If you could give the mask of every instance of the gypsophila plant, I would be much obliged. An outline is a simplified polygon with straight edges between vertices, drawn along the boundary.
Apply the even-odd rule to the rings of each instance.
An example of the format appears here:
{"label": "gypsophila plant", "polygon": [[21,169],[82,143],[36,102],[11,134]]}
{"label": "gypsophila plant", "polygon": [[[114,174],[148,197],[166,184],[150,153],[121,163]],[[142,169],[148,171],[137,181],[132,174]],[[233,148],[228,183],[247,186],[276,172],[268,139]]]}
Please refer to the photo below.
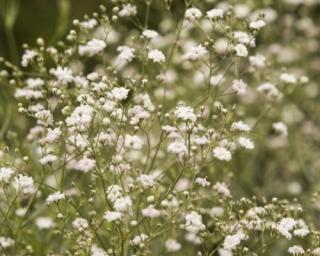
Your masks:
{"label": "gypsophila plant", "polygon": [[295,255],[320,255],[320,236],[316,223],[307,221],[303,203],[294,198],[278,197],[270,193],[265,195],[240,192],[239,187],[247,187],[250,182],[244,180],[245,165],[238,164],[241,158],[245,162],[266,147],[275,151],[287,143],[290,130],[277,111],[283,110],[295,93],[302,94],[305,87],[310,83],[307,70],[296,72],[273,56],[282,51],[269,45],[262,35],[275,18],[272,9],[261,9],[253,4],[232,4],[238,1],[225,1],[218,4],[208,4],[186,1],[175,9],[174,1],[147,0],[143,1],[113,1],[112,6],[100,6],[98,13],[73,21],[73,27],[64,40],[52,47],[39,37],[34,48],[25,44],[20,67],[2,59],[1,81],[14,88],[20,114],[30,117],[32,124],[24,142],[29,145],[27,153],[4,146],[0,158],[0,249],[3,255],[204,255]]}

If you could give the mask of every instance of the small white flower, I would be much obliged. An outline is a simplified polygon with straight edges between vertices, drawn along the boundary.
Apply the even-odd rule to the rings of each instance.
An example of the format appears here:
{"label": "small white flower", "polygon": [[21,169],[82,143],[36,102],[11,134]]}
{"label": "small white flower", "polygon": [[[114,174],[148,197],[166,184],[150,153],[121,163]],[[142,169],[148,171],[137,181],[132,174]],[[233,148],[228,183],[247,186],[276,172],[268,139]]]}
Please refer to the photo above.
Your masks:
{"label": "small white flower", "polygon": [[283,218],[277,223],[276,228],[278,232],[289,240],[292,238],[292,234],[290,233],[296,225],[298,223],[293,218],[287,217],[288,218]]}
{"label": "small white flower", "polygon": [[138,181],[139,181],[143,188],[147,188],[152,187],[155,185],[155,181],[153,176],[151,175],[143,174],[138,177]]}
{"label": "small white flower", "polygon": [[224,161],[230,161],[232,157],[231,152],[225,148],[220,146],[213,149],[213,156],[218,159]]}
{"label": "small white flower", "polygon": [[180,141],[176,141],[168,145],[167,150],[170,154],[171,153],[179,155],[186,155],[188,153],[188,149],[186,145],[182,142]]}
{"label": "small white flower", "polygon": [[239,95],[245,95],[247,91],[247,84],[240,79],[241,80],[233,80],[232,85],[233,90]]}
{"label": "small white flower", "polygon": [[199,232],[204,230],[205,229],[205,225],[202,222],[202,216],[198,213],[194,211],[190,211],[192,212],[187,213],[185,217],[185,221],[186,221],[185,225],[185,229],[189,232],[195,234],[199,233]]}
{"label": "small white flower", "polygon": [[246,57],[248,56],[248,52],[247,47],[243,44],[237,44],[234,49],[235,49],[236,53],[237,56],[242,57]]}
{"label": "small white flower", "polygon": [[125,147],[128,148],[136,150],[138,150],[142,148],[144,143],[142,139],[139,136],[135,135],[126,135],[125,138]]}
{"label": "small white flower", "polygon": [[114,203],[114,207],[116,211],[122,212],[130,210],[132,205],[132,201],[130,197],[128,196],[124,197],[121,197],[116,199]]}
{"label": "small white flower", "polygon": [[243,231],[241,230],[239,230],[236,234],[232,235],[230,235],[226,236],[226,237],[223,244],[223,248],[226,250],[235,250],[237,247],[241,242],[241,241],[245,239],[245,235]]}
{"label": "small white flower", "polygon": [[36,51],[32,50],[26,50],[22,57],[21,65],[24,67],[27,67],[29,64],[31,60],[32,60],[38,55]]}
{"label": "small white flower", "polygon": [[130,4],[125,4],[121,7],[123,8],[119,11],[119,15],[120,17],[124,17],[135,16],[137,13],[137,7]]}
{"label": "small white flower", "polygon": [[297,83],[297,78],[292,74],[286,73],[282,73],[280,76],[280,80],[282,80],[284,82],[289,84],[293,84]]}
{"label": "small white flower", "polygon": [[176,252],[180,250],[182,246],[182,245],[175,240],[173,239],[168,239],[167,241],[166,239],[165,246],[167,251],[170,252]]}
{"label": "small white flower", "polygon": [[266,25],[265,21],[264,21],[260,19],[261,20],[258,20],[250,22],[249,27],[252,29],[258,30],[262,28]]}
{"label": "small white flower", "polygon": [[36,224],[37,228],[41,230],[46,229],[51,229],[49,228],[53,227],[53,222],[51,218],[49,217],[38,217],[35,222],[36,222]]}
{"label": "small white flower", "polygon": [[127,98],[128,97],[129,89],[122,87],[116,87],[112,89],[111,93],[115,100],[116,99],[117,101],[121,101]]}
{"label": "small white flower", "polygon": [[207,49],[200,44],[200,45],[192,47],[188,49],[184,56],[184,59],[190,60],[194,61],[202,58],[207,55],[208,52]]}
{"label": "small white flower", "polygon": [[160,216],[160,211],[154,208],[155,207],[151,205],[146,208],[141,210],[141,212],[144,217],[155,218]]}
{"label": "small white flower", "polygon": [[47,205],[54,203],[52,202],[57,202],[61,200],[64,200],[65,198],[65,194],[59,191],[55,193],[48,196],[46,200],[46,204],[49,204]]}
{"label": "small white flower", "polygon": [[77,230],[81,231],[88,228],[89,226],[89,224],[87,220],[83,218],[79,217],[77,217],[72,223],[73,228],[77,229]]}
{"label": "small white flower", "polygon": [[155,49],[148,52],[148,58],[154,62],[156,63],[160,63],[165,62],[165,55],[159,50]]}
{"label": "small white flower", "polygon": [[255,67],[260,69],[265,67],[266,66],[265,61],[266,63],[266,59],[263,55],[259,54],[255,54],[257,55],[251,56],[249,58],[250,64]]}
{"label": "small white flower", "polygon": [[131,48],[127,46],[119,46],[117,49],[118,52],[120,53],[118,57],[120,60],[128,62],[131,62],[132,60],[135,56],[135,49]]}
{"label": "small white flower", "polygon": [[139,245],[144,241],[147,239],[148,239],[148,235],[142,233],[142,234],[136,236],[131,240],[131,244],[135,245]]}
{"label": "small white flower", "polygon": [[158,36],[159,35],[157,31],[146,29],[148,30],[144,30],[142,34],[143,36],[149,39],[152,39]]}
{"label": "small white flower", "polygon": [[1,247],[5,249],[13,246],[14,244],[14,240],[8,237],[0,236],[0,243]]}
{"label": "small white flower", "polygon": [[59,66],[55,69],[51,69],[50,72],[53,75],[57,78],[59,82],[66,83],[72,82],[74,78],[73,79],[73,75],[72,70],[66,67],[63,67]]}
{"label": "small white flower", "polygon": [[9,182],[15,171],[13,169],[6,167],[1,167],[0,170],[0,182],[9,183]]}
{"label": "small white flower", "polygon": [[57,156],[50,154],[47,155],[43,157],[39,160],[40,164],[43,165],[51,164],[56,161],[57,161],[58,157],[57,159]]}
{"label": "small white flower", "polygon": [[185,18],[191,21],[193,21],[202,17],[202,13],[199,9],[195,8],[191,8],[187,9],[185,14]]}
{"label": "small white flower", "polygon": [[288,251],[291,255],[295,256],[304,255],[305,253],[304,249],[300,246],[295,245],[290,247],[289,247]]}
{"label": "small white flower", "polygon": [[210,182],[208,181],[207,180],[205,176],[205,178],[199,177],[197,177],[195,181],[195,183],[203,187],[207,187],[210,186]]}
{"label": "small white flower", "polygon": [[223,9],[215,8],[216,9],[212,9],[208,11],[207,10],[207,14],[206,12],[208,18],[211,19],[219,18],[223,18],[224,14],[224,10]]}
{"label": "small white flower", "polygon": [[33,184],[33,180],[32,177],[27,176],[20,174],[14,178],[14,186],[17,191],[21,191],[25,194],[32,193],[34,190]]}
{"label": "small white flower", "polygon": [[217,192],[225,197],[231,197],[231,193],[229,189],[228,189],[226,184],[223,182],[217,182],[214,186],[214,188]]}
{"label": "small white flower", "polygon": [[95,39],[90,40],[86,45],[83,45],[79,46],[79,55],[82,56],[87,56],[91,57],[101,52],[105,49],[106,45],[106,44],[103,40],[97,39],[93,38]]}
{"label": "small white flower", "polygon": [[121,219],[122,218],[122,214],[121,212],[113,211],[106,211],[104,214],[103,218],[107,221],[110,222],[116,221]]}
{"label": "small white flower", "polygon": [[195,122],[197,118],[192,107],[184,106],[178,106],[175,111],[174,113],[177,118],[182,120],[187,121]]}
{"label": "small white flower", "polygon": [[248,138],[243,137],[239,137],[238,141],[240,145],[241,146],[246,149],[252,150],[253,148],[254,150],[254,143]]}
{"label": "small white flower", "polygon": [[282,122],[277,122],[272,124],[272,128],[274,129],[276,133],[280,135],[280,136],[287,137],[288,133],[288,129],[286,125],[287,124],[285,124]]}

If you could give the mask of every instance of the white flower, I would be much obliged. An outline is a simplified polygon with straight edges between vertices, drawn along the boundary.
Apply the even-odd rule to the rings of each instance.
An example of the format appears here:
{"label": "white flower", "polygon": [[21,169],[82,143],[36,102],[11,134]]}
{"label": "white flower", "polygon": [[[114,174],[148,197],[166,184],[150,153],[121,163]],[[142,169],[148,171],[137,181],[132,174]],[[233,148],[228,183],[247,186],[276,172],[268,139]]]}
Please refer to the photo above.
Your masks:
{"label": "white flower", "polygon": [[184,106],[177,106],[175,112],[174,111],[175,116],[179,119],[181,119],[185,121],[190,121],[195,122],[197,118],[192,107]]}
{"label": "white flower", "polygon": [[148,58],[154,62],[157,63],[165,62],[165,55],[159,50],[155,49],[148,52]]}
{"label": "white flower", "polygon": [[243,137],[239,137],[238,141],[239,143],[243,148],[251,150],[254,149],[254,143],[248,138]]}
{"label": "white flower", "polygon": [[116,200],[117,199],[121,197],[122,195],[122,188],[118,185],[112,185],[108,187],[106,192],[108,200],[112,201],[110,202],[115,202]]}
{"label": "white flower", "polygon": [[72,223],[73,228],[77,229],[77,230],[81,231],[88,228],[89,226],[89,224],[87,220],[83,218],[79,217],[77,217],[77,219],[76,217]]}
{"label": "white flower", "polygon": [[230,161],[232,157],[231,152],[225,148],[223,147],[217,146],[219,147],[214,148],[213,151],[213,156],[218,159],[224,161]]}
{"label": "white flower", "polygon": [[61,200],[64,200],[65,198],[65,194],[59,191],[55,193],[48,196],[46,200],[46,204],[49,204],[47,205],[54,203],[52,202],[57,202]]}
{"label": "white flower", "polygon": [[123,8],[119,11],[119,15],[120,17],[124,17],[135,16],[137,13],[137,7],[130,4],[125,4],[121,7]]}
{"label": "white flower", "polygon": [[304,249],[300,246],[295,245],[290,247],[289,247],[288,251],[291,255],[295,256],[304,255],[305,253]]}
{"label": "white flower", "polygon": [[73,169],[86,173],[90,171],[95,168],[96,164],[96,160],[85,157],[80,160],[74,163],[76,164],[72,166],[73,168]]}
{"label": "white flower", "polygon": [[225,197],[231,197],[231,195],[230,191],[227,187],[227,185],[223,182],[217,182],[214,186],[214,188],[217,192]]}
{"label": "white flower", "polygon": [[34,192],[33,181],[32,177],[27,176],[20,174],[14,178],[14,186],[17,191],[21,191],[26,194]]}
{"label": "white flower", "polygon": [[118,100],[116,101],[121,101],[127,98],[128,97],[129,89],[122,87],[116,87],[112,89],[111,93],[114,99]]}
{"label": "white flower", "polygon": [[21,65],[24,67],[27,67],[28,66],[30,61],[34,59],[37,55],[37,52],[33,50],[26,50],[22,57]]}
{"label": "white flower", "polygon": [[215,8],[216,9],[212,9],[208,11],[207,10],[207,14],[206,12],[208,18],[210,19],[219,18],[223,18],[224,14],[224,10],[223,9]]}
{"label": "white flower", "polygon": [[0,182],[9,183],[9,181],[13,175],[15,171],[13,169],[6,167],[1,167],[0,170]]}
{"label": "white flower", "polygon": [[121,219],[122,218],[122,214],[121,212],[113,211],[106,211],[104,214],[103,218],[107,221],[110,222],[116,221]]}
{"label": "white flower", "polygon": [[187,9],[185,14],[185,18],[191,21],[193,21],[202,17],[202,13],[199,9],[195,8],[191,8]]}
{"label": "white flower", "polygon": [[37,123],[45,126],[52,125],[53,123],[54,122],[52,113],[48,110],[42,110],[38,111],[35,115],[35,116],[37,119]]}
{"label": "white flower", "polygon": [[207,187],[210,186],[210,182],[208,181],[207,180],[205,176],[205,178],[197,177],[195,181],[195,183],[203,187]]}
{"label": "white flower", "polygon": [[241,80],[233,80],[232,85],[233,90],[239,95],[245,95],[247,90],[246,91],[247,87],[247,84],[240,79]]}
{"label": "white flower", "polygon": [[202,58],[208,53],[207,49],[200,44],[200,45],[189,48],[185,54],[184,57],[186,59],[194,61]]}
{"label": "white flower", "polygon": [[266,24],[263,20],[258,20],[250,22],[249,27],[252,29],[258,30],[264,27]]}
{"label": "white flower", "polygon": [[235,31],[233,35],[236,40],[238,43],[252,46],[254,45],[254,40],[248,33],[241,31]]}
{"label": "white flower", "polygon": [[128,196],[124,197],[121,197],[116,199],[114,203],[114,207],[116,211],[122,212],[130,210],[132,205],[132,201],[130,197]]}
{"label": "white flower", "polygon": [[265,63],[266,59],[263,55],[259,54],[255,54],[257,55],[251,56],[249,58],[250,64],[255,67],[260,69],[265,67],[266,65]]}
{"label": "white flower", "polygon": [[168,145],[167,150],[170,154],[171,153],[179,155],[186,155],[188,153],[188,149],[186,145],[182,142],[180,141],[176,141]]}
{"label": "white flower", "polygon": [[38,217],[35,221],[37,228],[41,230],[46,229],[50,229],[53,225],[54,224],[51,218],[49,217]]}
{"label": "white flower", "polygon": [[59,82],[66,83],[72,82],[74,78],[73,79],[73,75],[72,70],[66,67],[63,67],[59,66],[55,69],[51,69],[50,72],[53,75],[57,78]]}
{"label": "white flower", "polygon": [[8,237],[0,236],[0,243],[1,247],[5,249],[10,247],[14,245],[14,240]]}
{"label": "white flower", "polygon": [[243,231],[241,230],[240,230],[236,233],[237,234],[231,235],[226,236],[223,244],[223,248],[226,250],[235,250],[237,247],[241,242],[241,241],[245,239],[245,235]]}
{"label": "white flower", "polygon": [[141,212],[144,217],[155,218],[160,216],[160,211],[154,208],[155,207],[151,205],[146,208],[141,210]]}
{"label": "white flower", "polygon": [[170,252],[176,252],[180,250],[182,246],[180,246],[182,245],[175,240],[173,239],[168,239],[167,241],[166,239],[165,246],[167,251]]}
{"label": "white flower", "polygon": [[108,256],[110,255],[106,253],[103,249],[99,247],[95,244],[94,243],[91,247],[90,252],[91,253],[90,256]]}
{"label": "white flower", "polygon": [[267,83],[264,83],[258,86],[257,91],[260,92],[264,93],[269,97],[273,98],[279,96],[280,94],[279,90],[277,89],[275,85],[269,82],[265,82]]}
{"label": "white flower", "polygon": [[66,118],[66,122],[67,126],[71,127],[75,127],[82,131],[89,127],[89,126],[91,123],[93,115],[93,109],[91,106],[87,105],[83,105],[76,107],[70,116]]}
{"label": "white flower", "polygon": [[83,21],[80,23],[80,27],[84,28],[85,29],[92,29],[96,26],[97,26],[98,23],[96,19],[91,19],[89,20]]}
{"label": "white flower", "polygon": [[131,240],[131,244],[135,245],[139,245],[140,244],[147,239],[148,239],[148,235],[142,233],[142,234],[136,236]]}
{"label": "white flower", "polygon": [[79,46],[79,55],[82,56],[87,56],[91,57],[99,53],[105,49],[106,45],[106,44],[103,40],[97,39],[93,38],[95,39],[90,40],[86,45],[83,45]]}
{"label": "white flower", "polygon": [[297,222],[293,218],[287,217],[288,218],[283,218],[277,223],[276,228],[278,232],[289,240],[292,238],[292,234],[289,232],[296,226]]}
{"label": "white flower", "polygon": [[118,57],[120,60],[128,62],[131,62],[132,60],[135,56],[135,49],[131,48],[127,46],[119,46],[117,49],[118,52],[120,53]]}
{"label": "white flower", "polygon": [[142,139],[139,136],[135,135],[126,135],[125,138],[125,146],[126,148],[130,148],[136,150],[138,150],[142,148],[143,144],[144,144]]}
{"label": "white flower", "polygon": [[282,136],[286,137],[288,134],[288,129],[286,125],[287,124],[285,124],[282,122],[275,122],[277,123],[273,123],[272,126],[272,127],[276,132],[278,134],[281,136]]}
{"label": "white flower", "polygon": [[297,78],[292,74],[286,73],[282,73],[280,76],[280,80],[282,80],[284,82],[289,84],[293,84],[297,83]]}
{"label": "white flower", "polygon": [[298,237],[303,237],[307,236],[310,232],[308,228],[302,228],[294,230],[293,234]]}
{"label": "white flower", "polygon": [[152,39],[158,36],[159,35],[157,31],[146,29],[148,30],[144,30],[142,34],[143,34],[143,36],[149,39]]}
{"label": "white flower", "polygon": [[320,256],[320,247],[317,247],[319,248],[315,248],[312,252],[312,255],[316,256]]}
{"label": "white flower", "polygon": [[50,154],[47,155],[43,157],[39,160],[40,164],[43,165],[50,164],[56,161],[57,161],[58,157],[57,159],[57,156]]}
{"label": "white flower", "polygon": [[196,212],[194,211],[190,211],[192,212],[187,213],[185,217],[185,221],[186,221],[185,225],[185,229],[189,232],[195,234],[196,234],[199,232],[204,230],[205,229],[205,225],[202,222],[202,216]]}
{"label": "white flower", "polygon": [[151,175],[143,174],[138,177],[138,181],[139,181],[143,188],[147,188],[152,187],[155,185],[155,181],[153,176]]}
{"label": "white flower", "polygon": [[243,44],[237,44],[234,49],[235,49],[236,53],[237,56],[242,57],[246,57],[248,56],[248,52],[247,47]]}

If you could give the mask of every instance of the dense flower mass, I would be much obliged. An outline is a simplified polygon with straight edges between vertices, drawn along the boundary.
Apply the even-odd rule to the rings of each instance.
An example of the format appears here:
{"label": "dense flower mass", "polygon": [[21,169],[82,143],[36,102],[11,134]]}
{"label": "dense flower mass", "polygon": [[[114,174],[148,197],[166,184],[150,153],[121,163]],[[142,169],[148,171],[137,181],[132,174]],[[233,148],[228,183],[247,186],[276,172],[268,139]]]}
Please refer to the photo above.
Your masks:
{"label": "dense flower mass", "polygon": [[[53,47],[38,39],[35,47],[26,46],[19,67],[1,59],[0,82],[14,88],[14,95],[18,103],[18,112],[31,120],[27,136],[23,142],[8,143],[0,152],[0,250],[5,255],[199,255],[320,255],[318,222],[305,213],[305,209],[319,213],[319,197],[311,179],[317,179],[318,158],[305,162],[301,152],[307,147],[317,149],[312,140],[318,140],[317,129],[305,117],[313,114],[308,112],[310,101],[296,105],[296,94],[317,96],[318,89],[309,77],[308,70],[290,65],[297,53],[281,43],[282,37],[268,39],[278,21],[290,37],[305,33],[310,56],[320,44],[315,40],[320,30],[307,15],[294,22],[295,15],[306,15],[319,1],[277,1],[272,9],[254,1],[193,1],[193,6],[189,1],[147,0],[143,1],[112,1],[91,16],[86,15],[83,21],[74,20],[72,29],[64,41]],[[303,180],[292,180],[305,163],[312,178],[304,169]],[[304,186],[309,186],[313,197],[299,197]],[[301,129],[308,140],[302,141],[292,127]],[[295,153],[289,146],[297,140],[302,147]],[[273,154],[280,159],[278,165],[269,160]]]}

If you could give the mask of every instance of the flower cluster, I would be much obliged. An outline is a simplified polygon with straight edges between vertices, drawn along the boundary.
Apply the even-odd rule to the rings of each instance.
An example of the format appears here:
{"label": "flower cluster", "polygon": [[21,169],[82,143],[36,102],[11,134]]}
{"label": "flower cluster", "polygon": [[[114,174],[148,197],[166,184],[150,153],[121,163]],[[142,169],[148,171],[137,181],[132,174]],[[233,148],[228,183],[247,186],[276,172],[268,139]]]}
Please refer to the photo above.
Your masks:
{"label": "flower cluster", "polygon": [[[319,232],[304,219],[302,206],[295,200],[280,199],[276,196],[256,197],[249,187],[237,193],[239,186],[247,186],[245,164],[239,164],[239,158],[250,159],[256,152],[257,145],[279,150],[287,143],[290,130],[285,119],[275,113],[270,119],[266,116],[297,90],[302,90],[309,82],[307,74],[286,68],[275,56],[282,51],[273,44],[270,50],[262,35],[277,17],[274,9],[251,9],[250,5],[242,4],[231,5],[226,1],[220,1],[212,8],[205,4],[194,7],[184,5],[178,21],[163,11],[152,25],[149,20],[153,5],[158,8],[164,3],[169,11],[173,1],[147,1],[143,8],[133,3],[115,3],[110,9],[100,5],[100,11],[82,21],[74,20],[74,27],[68,34],[65,41],[56,46],[49,46],[41,39],[34,48],[26,46],[19,68],[4,62],[7,69],[0,78],[16,87],[15,94],[20,112],[34,120],[26,139],[30,149],[28,155],[2,151],[0,158],[0,249],[9,255],[41,255],[45,249],[46,255],[157,255],[181,253],[181,255],[266,255],[276,250],[284,250],[293,255],[320,255]],[[29,241],[41,237],[45,237],[42,245]],[[144,22],[140,21],[140,15],[145,15]],[[263,136],[271,137],[261,142]]]}

